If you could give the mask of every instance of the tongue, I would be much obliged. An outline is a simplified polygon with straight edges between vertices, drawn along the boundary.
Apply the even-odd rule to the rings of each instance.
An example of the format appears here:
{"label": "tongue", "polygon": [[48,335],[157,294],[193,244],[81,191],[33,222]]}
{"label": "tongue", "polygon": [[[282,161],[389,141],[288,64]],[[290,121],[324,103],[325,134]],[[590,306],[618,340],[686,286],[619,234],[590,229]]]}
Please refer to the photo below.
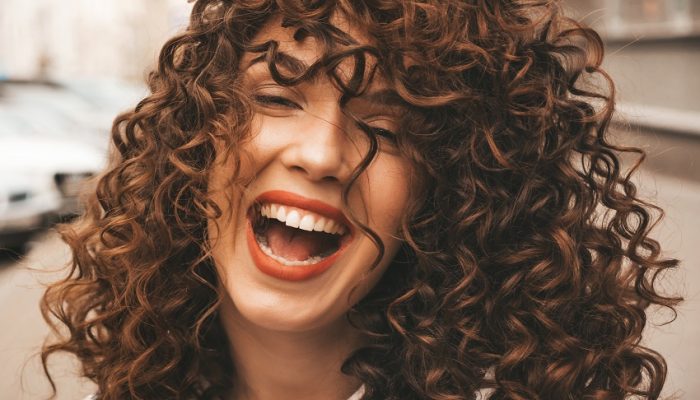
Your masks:
{"label": "tongue", "polygon": [[295,261],[301,261],[306,260],[313,256],[321,253],[326,249],[333,245],[333,239],[330,235],[317,232],[311,232],[289,227],[281,224],[273,223],[268,229],[266,234],[268,243],[273,253],[288,260]]}

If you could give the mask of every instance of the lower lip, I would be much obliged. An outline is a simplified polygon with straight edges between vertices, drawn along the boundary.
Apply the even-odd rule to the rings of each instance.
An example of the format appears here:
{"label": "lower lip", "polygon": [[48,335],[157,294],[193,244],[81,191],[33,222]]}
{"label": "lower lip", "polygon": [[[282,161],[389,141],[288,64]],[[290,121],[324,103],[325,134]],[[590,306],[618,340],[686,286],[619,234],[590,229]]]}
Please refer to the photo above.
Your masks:
{"label": "lower lip", "polygon": [[345,250],[352,239],[349,237],[342,240],[340,247],[336,252],[315,264],[306,265],[290,266],[282,264],[264,253],[260,248],[256,240],[251,221],[248,218],[246,226],[247,245],[254,264],[260,271],[268,275],[282,280],[291,281],[302,281],[310,279],[321,274],[330,268]]}

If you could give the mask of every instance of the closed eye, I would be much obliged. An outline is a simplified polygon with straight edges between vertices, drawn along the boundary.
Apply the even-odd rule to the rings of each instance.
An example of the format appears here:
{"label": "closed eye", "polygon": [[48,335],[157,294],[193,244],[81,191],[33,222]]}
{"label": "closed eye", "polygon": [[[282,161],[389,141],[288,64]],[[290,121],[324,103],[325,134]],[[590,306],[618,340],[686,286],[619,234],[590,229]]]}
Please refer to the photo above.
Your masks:
{"label": "closed eye", "polygon": [[358,126],[365,131],[372,134],[391,141],[392,142],[397,142],[397,134],[390,130],[382,127],[369,125],[368,123],[360,121],[358,122]]}
{"label": "closed eye", "polygon": [[274,108],[285,108],[301,110],[303,108],[295,102],[284,97],[272,95],[257,94],[253,96],[253,100],[257,103],[263,106]]}
{"label": "closed eye", "polygon": [[389,139],[393,141],[397,141],[397,137],[396,133],[387,129],[382,128],[378,127],[368,126],[371,132],[378,136]]}

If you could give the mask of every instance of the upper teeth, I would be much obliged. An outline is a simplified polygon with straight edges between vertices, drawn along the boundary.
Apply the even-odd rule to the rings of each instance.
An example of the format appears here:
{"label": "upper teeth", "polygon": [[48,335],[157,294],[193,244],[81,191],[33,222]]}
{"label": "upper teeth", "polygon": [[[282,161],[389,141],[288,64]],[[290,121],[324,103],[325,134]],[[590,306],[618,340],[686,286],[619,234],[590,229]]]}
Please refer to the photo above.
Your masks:
{"label": "upper teeth", "polygon": [[270,203],[262,204],[260,211],[262,216],[274,219],[284,223],[288,226],[308,231],[315,231],[324,232],[332,234],[344,235],[347,229],[341,224],[335,221],[312,212],[305,210],[293,207]]}

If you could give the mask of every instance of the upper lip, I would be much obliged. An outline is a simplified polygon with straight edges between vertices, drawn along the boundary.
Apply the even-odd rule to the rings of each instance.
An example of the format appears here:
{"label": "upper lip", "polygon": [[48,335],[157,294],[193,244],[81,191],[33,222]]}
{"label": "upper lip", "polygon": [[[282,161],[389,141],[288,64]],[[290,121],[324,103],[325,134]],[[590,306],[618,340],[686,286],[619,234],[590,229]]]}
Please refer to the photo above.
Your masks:
{"label": "upper lip", "polygon": [[255,200],[254,204],[272,203],[294,207],[310,211],[343,224],[351,233],[353,232],[352,225],[343,212],[339,209],[331,205],[319,200],[305,197],[295,193],[281,190],[272,190],[261,193]]}

